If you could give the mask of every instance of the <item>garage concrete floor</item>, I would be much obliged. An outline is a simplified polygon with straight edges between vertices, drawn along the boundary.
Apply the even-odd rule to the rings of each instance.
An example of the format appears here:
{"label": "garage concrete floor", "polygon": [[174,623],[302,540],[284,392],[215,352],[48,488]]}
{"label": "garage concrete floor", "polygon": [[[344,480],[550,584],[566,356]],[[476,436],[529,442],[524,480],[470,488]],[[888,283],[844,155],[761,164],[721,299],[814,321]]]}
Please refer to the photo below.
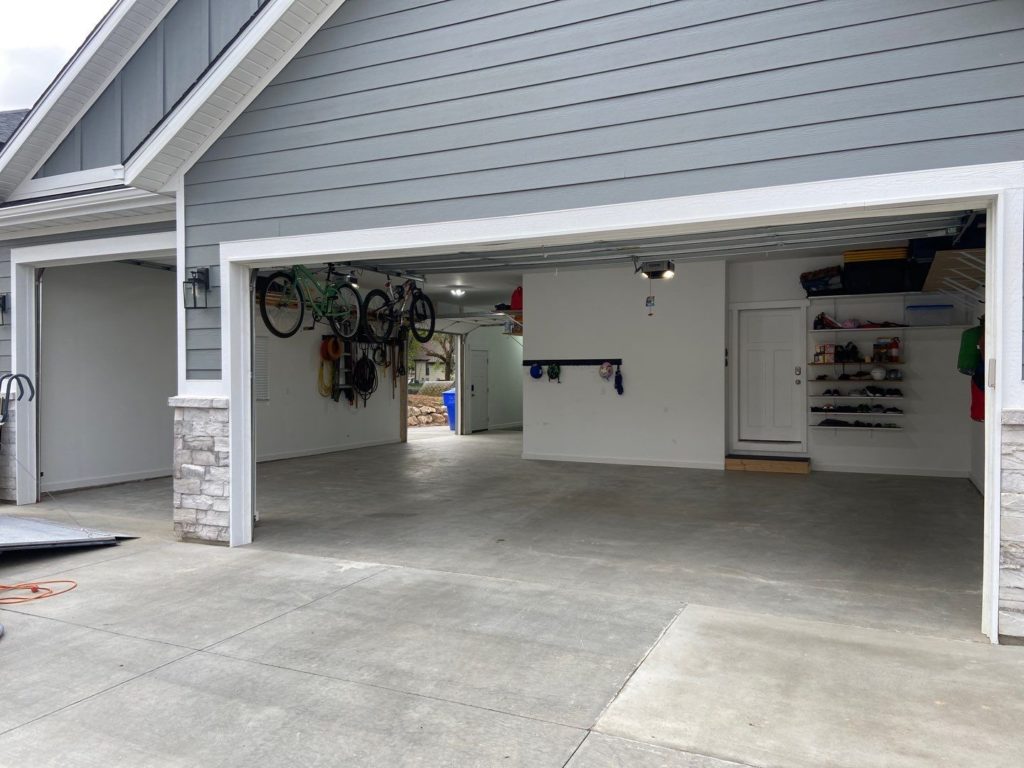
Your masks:
{"label": "garage concrete floor", "polygon": [[520,435],[510,433],[457,438],[423,436],[410,444],[262,465],[259,471],[257,544],[236,550],[173,543],[169,535],[168,480],[63,494],[20,513],[139,533],[143,537],[115,548],[0,559],[0,581],[67,576],[80,584],[63,597],[0,610],[7,633],[0,646],[0,766],[320,766],[466,766],[723,768],[727,766],[1018,766],[1024,753],[1024,647],[990,647],[979,634],[982,501],[966,481],[826,474],[804,477],[521,461]]}

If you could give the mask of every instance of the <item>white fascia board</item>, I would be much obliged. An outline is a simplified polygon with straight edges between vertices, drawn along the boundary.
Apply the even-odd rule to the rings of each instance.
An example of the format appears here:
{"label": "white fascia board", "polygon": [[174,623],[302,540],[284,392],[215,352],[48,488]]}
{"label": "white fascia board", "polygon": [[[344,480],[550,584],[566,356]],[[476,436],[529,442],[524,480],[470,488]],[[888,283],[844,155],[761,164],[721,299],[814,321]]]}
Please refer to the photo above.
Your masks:
{"label": "white fascia board", "polygon": [[[32,178],[52,152],[68,134],[173,6],[176,0],[119,0],[98,28],[34,106],[23,123],[0,151],[0,201],[5,200],[24,180]],[[131,37],[132,43],[126,46],[119,41]]]}
{"label": "white fascia board", "polygon": [[143,190],[123,188],[94,193],[0,207],[0,239],[9,239],[25,236],[24,230],[32,230],[34,234],[45,234],[71,220],[81,223],[94,216],[97,221],[105,221],[112,226],[111,214],[140,215],[154,214],[157,220],[174,219],[173,199]]}
{"label": "white fascia board", "polygon": [[174,256],[176,252],[176,235],[174,231],[56,243],[15,248],[11,249],[11,260],[14,265],[29,264],[40,267],[102,262],[131,258],[151,259]]}
{"label": "white fascia board", "polygon": [[260,265],[342,260],[379,259],[446,254],[461,250],[500,251],[504,249],[705,232],[761,226],[957,209],[985,207],[1004,189],[1024,186],[1024,162],[1012,162],[879,175],[538,213],[414,225],[226,242],[221,244],[221,256],[228,261]]}
{"label": "white fascia board", "polygon": [[64,194],[124,184],[124,166],[115,165],[39,178],[32,178],[24,180],[11,195],[9,201],[18,201],[52,195]]}
{"label": "white fascia board", "polygon": [[[178,181],[248,106],[320,28],[343,4],[346,0],[271,0],[258,17],[221,57],[199,83],[125,164],[125,183],[140,188],[163,192],[175,189]],[[270,58],[260,46],[269,38],[281,54]]]}

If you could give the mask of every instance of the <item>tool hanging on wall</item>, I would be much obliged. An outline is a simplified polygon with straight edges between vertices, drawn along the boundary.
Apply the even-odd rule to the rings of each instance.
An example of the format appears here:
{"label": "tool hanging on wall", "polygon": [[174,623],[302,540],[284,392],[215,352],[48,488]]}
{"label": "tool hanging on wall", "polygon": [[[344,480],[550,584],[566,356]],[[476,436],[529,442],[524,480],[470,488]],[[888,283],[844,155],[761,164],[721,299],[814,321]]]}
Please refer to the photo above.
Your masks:
{"label": "tool hanging on wall", "polygon": [[618,395],[622,396],[624,393],[623,378],[621,371],[621,366],[616,366],[616,369],[614,382],[614,386],[618,394]]}
{"label": "tool hanging on wall", "polygon": [[379,384],[376,366],[368,354],[365,346],[362,355],[355,364],[352,383],[356,395],[362,399],[364,405],[377,389]]}
{"label": "tool hanging on wall", "polygon": [[25,384],[28,388],[28,401],[34,400],[36,391],[32,381],[26,374],[4,374],[0,379],[0,395],[3,399],[0,405],[0,451],[2,451],[2,436],[3,428],[9,420],[9,413],[11,397],[14,384],[17,383],[18,393],[17,400],[21,401],[25,395]]}

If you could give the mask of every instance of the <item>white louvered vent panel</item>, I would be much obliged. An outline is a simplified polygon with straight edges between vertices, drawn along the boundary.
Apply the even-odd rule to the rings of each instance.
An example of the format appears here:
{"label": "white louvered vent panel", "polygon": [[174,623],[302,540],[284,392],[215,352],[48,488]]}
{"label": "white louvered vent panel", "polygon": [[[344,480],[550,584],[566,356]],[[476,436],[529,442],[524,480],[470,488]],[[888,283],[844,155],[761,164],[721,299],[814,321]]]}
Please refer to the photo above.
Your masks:
{"label": "white louvered vent panel", "polygon": [[253,395],[256,401],[270,401],[269,356],[268,336],[255,336],[254,341],[253,366]]}

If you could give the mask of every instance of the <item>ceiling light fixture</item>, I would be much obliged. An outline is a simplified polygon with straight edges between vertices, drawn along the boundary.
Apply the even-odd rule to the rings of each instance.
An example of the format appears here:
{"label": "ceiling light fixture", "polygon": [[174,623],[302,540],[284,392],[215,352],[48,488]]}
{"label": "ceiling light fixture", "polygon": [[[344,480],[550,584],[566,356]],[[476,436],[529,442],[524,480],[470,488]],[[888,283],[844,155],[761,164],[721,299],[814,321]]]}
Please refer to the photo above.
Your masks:
{"label": "ceiling light fixture", "polygon": [[640,262],[637,267],[637,271],[642,278],[654,280],[663,279],[672,279],[675,275],[674,266],[674,262],[670,260],[652,261]]}
{"label": "ceiling light fixture", "polygon": [[452,288],[450,291],[451,295],[455,297],[461,297],[466,294],[466,290],[462,288]]}

